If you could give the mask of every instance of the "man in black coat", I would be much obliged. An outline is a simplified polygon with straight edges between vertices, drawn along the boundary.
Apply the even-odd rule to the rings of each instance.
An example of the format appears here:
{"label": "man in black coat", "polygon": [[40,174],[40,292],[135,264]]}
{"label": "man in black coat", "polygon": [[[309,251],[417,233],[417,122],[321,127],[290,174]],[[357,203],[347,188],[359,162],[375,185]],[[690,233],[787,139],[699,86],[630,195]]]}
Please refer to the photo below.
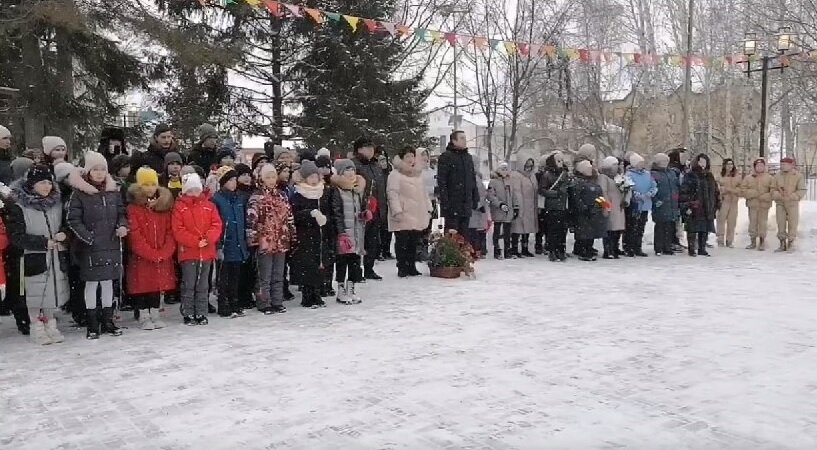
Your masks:
{"label": "man in black coat", "polygon": [[188,159],[189,163],[196,165],[204,169],[206,174],[213,170],[213,166],[219,165],[218,154],[218,133],[215,126],[205,123],[197,128],[198,140],[192,150]]}
{"label": "man in black coat", "polygon": [[160,123],[155,129],[146,152],[135,152],[131,160],[131,169],[129,181],[135,182],[135,175],[139,168],[146,166],[151,168],[158,173],[163,173],[165,169],[165,157],[168,152],[178,152],[174,133],[168,124]]}
{"label": "man in black coat", "polygon": [[365,235],[364,277],[368,280],[379,280],[383,279],[374,270],[374,263],[381,251],[381,228],[388,225],[388,205],[386,193],[386,179],[383,171],[374,155],[375,151],[374,146],[371,141],[365,138],[358,138],[354,144],[355,156],[353,160],[358,174],[364,177],[366,181],[366,188],[363,196],[367,200],[369,208],[375,208],[371,211],[373,218],[366,224]]}
{"label": "man in black coat", "polygon": [[463,236],[467,236],[472,211],[478,208],[479,194],[475,174],[473,160],[468,152],[466,137],[464,131],[454,131],[450,136],[450,140],[444,153],[439,157],[437,179],[439,200],[441,207],[441,215],[444,219],[446,231],[455,230]]}
{"label": "man in black coat", "polygon": [[[108,163],[110,165],[115,157],[121,155],[129,155],[126,147],[125,134],[124,130],[119,128],[107,128],[102,130],[100,137],[100,141],[98,149],[98,153],[102,154]],[[115,176],[115,172],[110,173]]]}

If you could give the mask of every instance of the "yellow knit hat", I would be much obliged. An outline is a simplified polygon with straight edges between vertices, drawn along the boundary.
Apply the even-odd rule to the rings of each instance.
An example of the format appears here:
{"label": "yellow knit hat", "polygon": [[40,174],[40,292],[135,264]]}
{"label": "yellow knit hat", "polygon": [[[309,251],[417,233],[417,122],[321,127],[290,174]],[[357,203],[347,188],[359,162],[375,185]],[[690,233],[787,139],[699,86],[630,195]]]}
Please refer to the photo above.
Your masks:
{"label": "yellow knit hat", "polygon": [[137,171],[136,176],[136,181],[139,186],[159,186],[159,180],[158,175],[156,171],[150,168],[146,167],[142,167]]}

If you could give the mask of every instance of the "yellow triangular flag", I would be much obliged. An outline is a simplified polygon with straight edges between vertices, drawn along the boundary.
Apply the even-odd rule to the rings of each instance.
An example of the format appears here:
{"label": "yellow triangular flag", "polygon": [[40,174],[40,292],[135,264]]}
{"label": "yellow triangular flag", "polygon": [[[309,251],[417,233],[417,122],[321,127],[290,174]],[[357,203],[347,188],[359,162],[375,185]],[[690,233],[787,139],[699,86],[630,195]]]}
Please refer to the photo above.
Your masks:
{"label": "yellow triangular flag", "polygon": [[251,6],[253,7],[257,7],[261,4],[261,0],[246,0],[246,3]]}
{"label": "yellow triangular flag", "polygon": [[353,16],[343,15],[344,19],[348,22],[354,32],[356,31],[360,18],[358,17]]}

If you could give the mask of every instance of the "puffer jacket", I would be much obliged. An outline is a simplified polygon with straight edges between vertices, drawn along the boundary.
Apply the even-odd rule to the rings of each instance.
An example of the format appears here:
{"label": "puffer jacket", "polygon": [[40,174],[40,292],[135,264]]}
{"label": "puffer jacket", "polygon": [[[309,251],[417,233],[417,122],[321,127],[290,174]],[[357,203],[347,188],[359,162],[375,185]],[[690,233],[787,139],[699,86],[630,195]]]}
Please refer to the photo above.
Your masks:
{"label": "puffer jacket", "polygon": [[222,226],[223,230],[219,245],[223,254],[223,261],[228,262],[245,262],[249,257],[249,251],[246,238],[246,197],[237,191],[232,192],[220,190],[213,196],[212,201],[216,206],[223,224]]}
{"label": "puffer jacket", "polygon": [[473,160],[467,149],[460,149],[449,143],[445,151],[438,159],[437,179],[438,195],[442,216],[447,219],[466,217],[470,218],[472,211],[478,207],[478,201],[479,193],[476,185]]}
{"label": "puffer jacket", "polygon": [[[487,197],[490,207],[491,219],[497,223],[509,223],[513,221],[514,210],[519,209],[519,204],[514,196],[513,183],[510,176],[502,177],[498,172],[494,172],[491,180],[489,183],[487,191]],[[501,207],[503,204],[508,206],[508,211],[503,211]]]}
{"label": "puffer jacket", "polygon": [[150,201],[139,185],[133,184],[128,190],[128,205],[127,210],[130,226],[128,237],[130,255],[128,261],[126,274],[127,278],[127,290],[129,294],[136,295],[174,291],[177,285],[173,256],[176,251],[176,243],[173,237],[172,224],[173,195],[167,188],[159,187],[156,198]]}
{"label": "puffer jacket", "polygon": [[651,173],[657,187],[656,195],[653,199],[652,217],[654,222],[659,223],[673,222],[680,218],[680,207],[679,203],[680,195],[680,184],[674,170],[667,168],[662,168],[654,167]]}
{"label": "puffer jacket", "polygon": [[290,205],[277,189],[266,188],[259,180],[259,187],[250,197],[247,209],[246,232],[248,244],[252,247],[257,247],[262,254],[275,254],[286,253],[291,249],[296,237],[294,221]]}
{"label": "puffer jacket", "polygon": [[538,192],[540,196],[544,198],[544,211],[566,211],[568,207],[569,189],[572,183],[571,177],[567,169],[563,167],[558,167],[555,157],[552,153],[545,159],[545,169],[538,178]]}
{"label": "puffer jacket", "polygon": [[774,176],[771,193],[774,201],[785,206],[794,206],[804,198],[807,192],[803,175],[798,171],[794,169],[788,172],[781,171]]}
{"label": "puffer jacket", "polygon": [[739,200],[741,193],[741,189],[742,177],[737,174],[733,176],[724,176],[719,178],[718,181],[719,188],[722,199],[722,203],[736,205]]}
{"label": "puffer jacket", "polygon": [[[350,239],[356,254],[360,255],[364,254],[364,246],[365,222],[360,216],[365,209],[363,194],[365,190],[366,182],[364,178],[358,175],[354,182],[338,175],[332,175],[331,182],[333,188],[330,198],[331,213],[328,222],[333,230],[335,237],[345,233]],[[336,244],[336,251],[340,251]]]}
{"label": "puffer jacket", "polygon": [[118,188],[114,183],[109,183],[104,191],[94,194],[89,194],[75,189],[67,202],[67,225],[75,237],[73,252],[77,264],[80,270],[80,280],[85,281],[99,281],[120,279],[122,272],[122,240],[115,235],[118,228],[127,226],[125,206]]}
{"label": "puffer jacket", "polygon": [[633,189],[633,195],[631,205],[637,212],[650,212],[652,209],[652,202],[657,190],[657,185],[650,172],[645,169],[637,169],[630,167],[627,171],[627,175],[631,178],[634,184]]}
{"label": "puffer jacket", "polygon": [[[222,233],[222,222],[216,207],[203,193],[197,197],[182,194],[177,200],[173,210],[172,217],[173,234],[178,246],[178,262],[193,261],[214,261],[217,256],[217,245]],[[200,249],[199,245],[200,240],[206,240],[208,244]]]}
{"label": "puffer jacket", "polygon": [[746,177],[742,180],[741,187],[741,194],[746,200],[748,208],[771,208],[773,202],[772,195],[772,190],[774,181],[772,176],[765,172],[760,174],[754,173]]}
{"label": "puffer jacket", "polygon": [[69,300],[70,292],[68,277],[60,263],[59,248],[48,250],[47,242],[54,239],[55,235],[63,230],[63,210],[60,192],[56,186],[48,197],[43,198],[21,186],[14,191],[18,202],[7,205],[8,220],[6,224],[12,247],[22,250],[23,254],[21,266],[25,267],[23,289],[27,308],[55,309],[62,306]]}
{"label": "puffer jacket", "polygon": [[387,185],[387,193],[389,204],[389,214],[388,227],[391,232],[402,231],[423,230],[427,228],[430,218],[430,213],[432,209],[431,200],[427,194],[422,175],[422,170],[416,167],[408,167],[398,156],[393,159],[394,170],[389,175]]}

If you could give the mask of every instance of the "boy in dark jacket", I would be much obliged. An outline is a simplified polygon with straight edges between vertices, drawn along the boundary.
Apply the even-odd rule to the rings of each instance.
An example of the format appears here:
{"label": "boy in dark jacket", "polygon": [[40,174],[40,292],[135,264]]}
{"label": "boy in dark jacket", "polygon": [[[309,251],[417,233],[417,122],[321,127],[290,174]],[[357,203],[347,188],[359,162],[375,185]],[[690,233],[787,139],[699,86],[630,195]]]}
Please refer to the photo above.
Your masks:
{"label": "boy in dark jacket", "polygon": [[242,278],[242,269],[249,256],[245,230],[246,206],[248,198],[238,192],[237,174],[236,170],[228,166],[222,166],[216,174],[221,189],[211,198],[218,210],[223,226],[219,255],[221,264],[218,274],[219,281],[218,296],[218,316],[234,318],[245,316],[242,307],[239,303],[239,291],[249,287],[240,285]]}
{"label": "boy in dark jacket", "polygon": [[175,152],[170,152],[165,155],[164,164],[164,170],[160,179],[161,186],[168,188],[174,196],[174,199],[178,197],[182,189],[182,176],[181,172],[183,165],[183,160],[180,154]]}
{"label": "boy in dark jacket", "polygon": [[565,165],[562,153],[555,151],[548,156],[545,161],[545,170],[539,180],[539,194],[544,197],[544,211],[547,234],[546,240],[548,256],[550,261],[563,261],[567,260],[566,249],[566,239],[568,228],[569,215],[568,210],[568,190],[571,183],[571,178]]}

